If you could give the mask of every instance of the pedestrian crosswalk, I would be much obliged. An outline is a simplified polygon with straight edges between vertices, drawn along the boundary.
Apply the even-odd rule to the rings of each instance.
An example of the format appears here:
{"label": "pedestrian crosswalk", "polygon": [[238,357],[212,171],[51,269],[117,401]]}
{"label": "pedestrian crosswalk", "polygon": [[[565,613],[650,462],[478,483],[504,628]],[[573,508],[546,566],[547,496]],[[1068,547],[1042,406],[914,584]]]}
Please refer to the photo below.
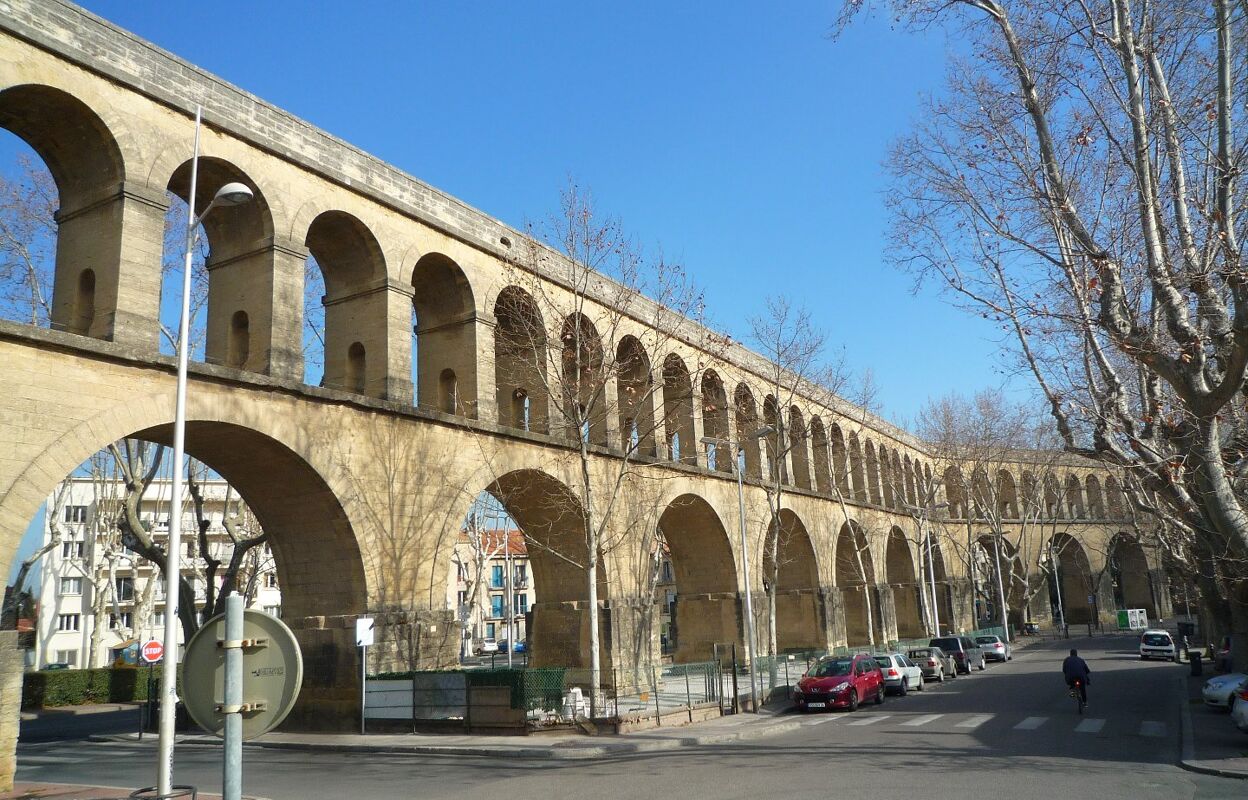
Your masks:
{"label": "pedestrian crosswalk", "polygon": [[1024,732],[1053,729],[1078,734],[1096,735],[1106,731],[1117,735],[1134,735],[1147,738],[1165,738],[1170,730],[1165,721],[1116,719],[1069,716],[1028,716],[1020,718],[1009,714],[876,714],[861,711],[853,714],[846,713],[813,715],[802,722],[805,726],[837,723],[841,726],[911,729],[922,729],[935,732],[941,730],[953,733],[972,733],[981,728],[999,729],[1003,726],[1013,731]]}

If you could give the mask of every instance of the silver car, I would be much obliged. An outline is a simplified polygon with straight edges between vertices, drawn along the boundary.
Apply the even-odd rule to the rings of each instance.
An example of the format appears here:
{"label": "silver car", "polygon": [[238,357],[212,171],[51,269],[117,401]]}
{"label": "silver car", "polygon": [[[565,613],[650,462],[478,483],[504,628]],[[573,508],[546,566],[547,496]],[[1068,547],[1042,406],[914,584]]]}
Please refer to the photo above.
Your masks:
{"label": "silver car", "polygon": [[1206,681],[1202,689],[1202,697],[1205,704],[1212,707],[1231,709],[1233,699],[1237,699],[1238,692],[1248,689],[1248,675],[1241,673],[1231,673],[1214,677]]}
{"label": "silver car", "polygon": [[907,656],[910,660],[919,666],[925,679],[935,680],[943,683],[946,678],[953,679],[957,674],[957,666],[953,658],[938,647],[914,648],[908,651]]}
{"label": "silver car", "polygon": [[1010,643],[995,635],[981,635],[975,637],[975,642],[984,652],[985,657],[993,661],[1005,662],[1012,659],[1012,649]]}
{"label": "silver car", "polygon": [[873,656],[879,666],[884,678],[884,685],[886,690],[904,696],[912,689],[920,691],[924,690],[923,674],[920,668],[901,653]]}

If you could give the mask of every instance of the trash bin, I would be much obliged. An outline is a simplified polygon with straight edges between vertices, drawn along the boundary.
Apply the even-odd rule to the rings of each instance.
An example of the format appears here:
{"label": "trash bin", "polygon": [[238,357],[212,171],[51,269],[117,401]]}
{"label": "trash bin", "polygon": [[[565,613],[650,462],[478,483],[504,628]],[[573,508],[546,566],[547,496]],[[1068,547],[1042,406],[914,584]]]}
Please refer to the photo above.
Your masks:
{"label": "trash bin", "polygon": [[1199,650],[1189,650],[1187,654],[1191,667],[1190,675],[1197,678],[1203,674],[1202,661],[1202,655]]}

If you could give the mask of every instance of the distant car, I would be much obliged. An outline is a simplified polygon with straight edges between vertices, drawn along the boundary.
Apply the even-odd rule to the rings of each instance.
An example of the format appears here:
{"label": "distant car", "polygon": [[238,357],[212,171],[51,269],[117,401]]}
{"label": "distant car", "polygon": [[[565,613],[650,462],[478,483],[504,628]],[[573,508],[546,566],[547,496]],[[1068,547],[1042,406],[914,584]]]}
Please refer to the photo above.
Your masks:
{"label": "distant car", "polygon": [[1177,662],[1178,658],[1176,646],[1169,632],[1163,630],[1151,629],[1145,631],[1141,634],[1139,648],[1139,655],[1142,660],[1147,660],[1151,658],[1162,658]]}
{"label": "distant car", "polygon": [[974,667],[982,671],[986,668],[985,652],[968,637],[962,636],[945,636],[933,638],[929,642],[929,646],[937,647],[953,657],[958,671],[968,675]]}
{"label": "distant car", "polygon": [[922,670],[901,653],[894,653],[875,656],[875,662],[879,665],[883,675],[886,689],[902,696],[906,695],[911,688],[923,692],[924,686]]}
{"label": "distant car", "polygon": [[517,641],[514,646],[514,653],[523,653],[527,652],[527,645],[525,641]]}
{"label": "distant car", "polygon": [[907,657],[919,666],[925,679],[931,679],[942,683],[947,676],[951,679],[957,676],[957,668],[954,659],[938,647],[914,648],[908,651]]}
{"label": "distant car", "polygon": [[872,697],[877,705],[883,703],[885,696],[884,676],[875,660],[870,655],[861,654],[850,656],[829,656],[817,661],[799,681],[794,694],[795,707],[798,711],[821,710],[840,707],[854,712],[862,701]]}
{"label": "distant car", "polygon": [[73,666],[66,662],[53,662],[45,665],[44,669],[45,671],[66,670],[71,669]]}
{"label": "distant car", "polygon": [[498,643],[493,638],[487,638],[480,640],[476,649],[477,655],[481,655],[497,653],[499,649]]}
{"label": "distant car", "polygon": [[1231,709],[1232,701],[1240,690],[1248,689],[1248,674],[1240,673],[1231,673],[1214,677],[1206,681],[1202,689],[1202,696],[1206,705],[1211,707]]}
{"label": "distant car", "polygon": [[1002,640],[1001,637],[994,635],[983,635],[975,637],[975,642],[984,652],[986,657],[994,661],[1005,662],[1012,659],[1012,649],[1009,643]]}

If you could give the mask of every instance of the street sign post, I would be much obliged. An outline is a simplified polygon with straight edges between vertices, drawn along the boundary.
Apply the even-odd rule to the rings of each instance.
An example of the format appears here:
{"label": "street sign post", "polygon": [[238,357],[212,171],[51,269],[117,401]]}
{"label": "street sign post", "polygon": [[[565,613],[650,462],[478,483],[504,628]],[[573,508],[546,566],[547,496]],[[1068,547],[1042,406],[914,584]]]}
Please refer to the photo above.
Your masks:
{"label": "street sign post", "polygon": [[375,629],[375,619],[370,617],[359,617],[356,621],[356,645],[360,648],[361,658],[361,692],[360,696],[361,734],[365,734],[366,687],[367,657],[367,648],[374,643]]}
{"label": "street sign post", "polygon": [[155,639],[146,641],[142,644],[140,652],[142,660],[147,664],[154,664],[160,661],[164,655],[164,648],[161,642]]}

